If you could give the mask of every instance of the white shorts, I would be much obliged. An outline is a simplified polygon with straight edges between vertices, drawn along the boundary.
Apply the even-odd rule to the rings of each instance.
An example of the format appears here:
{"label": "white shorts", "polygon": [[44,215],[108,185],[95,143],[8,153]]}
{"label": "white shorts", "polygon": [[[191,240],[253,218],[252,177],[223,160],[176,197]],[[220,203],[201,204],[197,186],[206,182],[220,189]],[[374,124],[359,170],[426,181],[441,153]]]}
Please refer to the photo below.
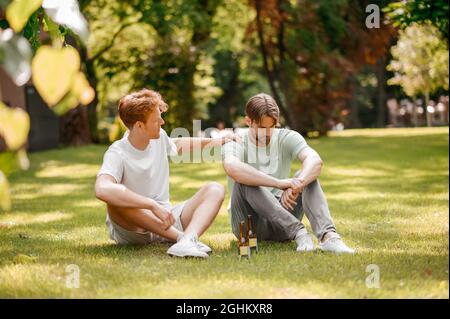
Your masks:
{"label": "white shorts", "polygon": [[[109,218],[109,215],[107,211],[106,218],[106,223],[109,233],[110,238],[118,244],[149,244],[155,242],[170,242],[170,240],[150,231],[139,232],[135,231],[130,231],[123,228],[115,223]],[[185,205],[186,201],[170,208],[175,219],[174,227],[179,230],[183,231],[181,220],[181,215]]]}

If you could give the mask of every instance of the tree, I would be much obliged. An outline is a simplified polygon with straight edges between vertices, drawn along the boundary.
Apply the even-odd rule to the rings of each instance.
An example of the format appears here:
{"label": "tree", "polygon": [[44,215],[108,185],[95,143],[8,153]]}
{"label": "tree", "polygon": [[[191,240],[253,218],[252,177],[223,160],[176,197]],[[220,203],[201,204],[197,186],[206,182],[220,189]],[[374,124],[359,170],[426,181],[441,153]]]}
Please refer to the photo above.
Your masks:
{"label": "tree", "polygon": [[[28,2],[14,0],[5,11],[8,18],[8,10],[12,13],[15,6],[19,17],[21,9],[30,15],[24,15],[21,21],[25,24],[21,33],[30,43],[34,52],[38,51],[42,44],[49,44],[52,38],[52,47],[56,48],[66,46],[71,46],[82,52],[86,44],[88,35],[87,24],[79,12],[75,1],[68,1],[64,3],[57,4],[50,2],[41,0]],[[86,108],[74,105],[75,100],[68,97],[63,103],[62,99],[60,104],[66,104],[67,109],[53,108],[54,111],[60,115],[60,133],[61,141],[65,144],[85,144],[91,142],[91,136],[95,135],[95,129],[91,135],[86,117]],[[2,20],[3,28],[6,29],[11,25],[13,28],[19,22],[15,22],[14,14],[10,14],[8,19]],[[80,35],[78,36],[69,29],[66,25],[71,25]],[[39,93],[45,99],[45,88],[41,88]],[[95,85],[94,90],[89,94],[94,96],[95,101]],[[10,2],[5,0],[5,7]],[[82,63],[83,72],[84,70],[84,64]],[[66,16],[61,19],[61,15]],[[38,6],[42,3],[42,7]]]}
{"label": "tree", "polygon": [[247,40],[245,32],[248,25],[254,18],[254,10],[247,5],[244,1],[238,0],[229,0],[223,2],[218,8],[213,20],[213,25],[211,35],[211,45],[209,45],[206,54],[213,60],[213,75],[215,83],[221,92],[217,99],[208,104],[209,112],[209,120],[205,122],[204,128],[214,126],[220,121],[223,121],[227,127],[231,127],[238,120],[240,115],[244,113],[243,109],[249,97],[262,91],[267,91],[267,86],[265,78],[260,75],[261,60],[258,50],[251,42]]}
{"label": "tree", "polygon": [[136,0],[124,2],[116,1],[92,0],[85,5],[84,11],[91,23],[94,41],[90,48],[89,61],[93,61],[95,72],[98,79],[99,101],[101,116],[117,115],[117,100],[130,91],[146,87],[159,91],[168,103],[171,111],[165,115],[166,129],[182,126],[191,129],[193,118],[206,117],[207,104],[214,103],[221,91],[215,84],[213,65],[214,61],[211,53],[211,34],[216,10],[224,1],[214,0],[195,1],[191,0],[172,0],[168,1]]}
{"label": "tree", "polygon": [[[0,18],[7,17],[0,20],[0,63],[16,84],[20,86],[26,84],[31,78],[35,87],[43,99],[56,114],[61,115],[81,104],[89,104],[93,99],[95,92],[89,85],[84,74],[80,70],[80,59],[78,51],[65,43],[65,35],[71,30],[83,42],[87,42],[88,30],[86,22],[79,11],[76,1],[57,2],[42,0],[1,0],[0,5]],[[0,155],[0,209],[9,210],[11,205],[9,194],[8,182],[5,175],[18,168],[26,169],[29,164],[25,150],[25,145],[30,125],[28,113],[14,106],[10,107],[0,102],[0,141],[8,151]],[[47,44],[41,45],[38,36],[42,29],[47,33]]]}
{"label": "tree", "polygon": [[[400,36],[397,44],[391,48],[393,59],[387,68],[395,72],[395,76],[387,82],[392,85],[400,85],[408,96],[414,97],[420,94],[424,96],[425,100],[425,107],[428,106],[430,95],[441,88],[448,90],[449,84],[449,64],[448,49],[446,44],[437,28],[431,25],[422,25],[414,24],[400,32]],[[427,116],[427,125],[431,127],[431,118],[429,113],[425,109]]]}
{"label": "tree", "polygon": [[[136,74],[135,83],[137,88],[148,85],[162,93],[169,105],[171,110],[165,117],[168,129],[180,126],[188,129],[192,129],[192,120],[201,116],[202,109],[206,111],[208,99],[220,92],[210,92],[214,87],[214,80],[211,76],[212,72],[206,53],[210,40],[213,19],[221,0],[187,0],[183,1],[172,0],[168,1],[138,1],[134,9],[143,14],[142,21],[151,27],[156,34],[154,47],[147,51],[147,58],[142,62],[147,68],[140,68]],[[209,90],[205,100],[201,94]]]}
{"label": "tree", "polygon": [[384,9],[388,16],[393,22],[394,26],[405,29],[415,23],[420,24],[430,24],[436,27],[441,32],[443,37],[448,41],[449,31],[449,19],[448,21],[449,7],[448,0],[405,0],[401,1],[397,1],[389,4]]}
{"label": "tree", "polygon": [[250,2],[256,11],[256,18],[250,28],[257,34],[266,77],[270,85],[271,91],[288,126],[301,132],[317,131],[324,135],[330,127],[332,120],[342,120],[348,113],[347,108],[354,89],[352,77],[366,64],[376,64],[379,57],[387,54],[391,37],[395,33],[391,26],[383,25],[378,29],[370,29],[365,26],[365,9],[369,1],[342,0],[338,1],[320,1],[304,0],[295,2],[286,0],[268,1],[254,0]]}

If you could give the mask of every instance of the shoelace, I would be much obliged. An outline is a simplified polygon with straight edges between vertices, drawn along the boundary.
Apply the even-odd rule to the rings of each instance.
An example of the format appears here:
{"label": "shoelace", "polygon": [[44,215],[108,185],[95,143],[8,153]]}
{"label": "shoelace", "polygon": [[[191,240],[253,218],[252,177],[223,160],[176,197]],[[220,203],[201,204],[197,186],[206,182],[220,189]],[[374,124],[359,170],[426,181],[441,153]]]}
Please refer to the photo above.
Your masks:
{"label": "shoelace", "polygon": [[345,244],[341,239],[336,237],[337,238],[330,238],[329,240],[331,244],[338,244],[346,248],[348,248]]}
{"label": "shoelace", "polygon": [[198,241],[198,240],[197,236],[190,236],[190,238],[189,238],[191,242],[192,242],[197,245]]}
{"label": "shoelace", "polygon": [[204,247],[204,245],[199,241],[197,236],[193,236],[192,235],[191,240],[199,249],[203,249]]}

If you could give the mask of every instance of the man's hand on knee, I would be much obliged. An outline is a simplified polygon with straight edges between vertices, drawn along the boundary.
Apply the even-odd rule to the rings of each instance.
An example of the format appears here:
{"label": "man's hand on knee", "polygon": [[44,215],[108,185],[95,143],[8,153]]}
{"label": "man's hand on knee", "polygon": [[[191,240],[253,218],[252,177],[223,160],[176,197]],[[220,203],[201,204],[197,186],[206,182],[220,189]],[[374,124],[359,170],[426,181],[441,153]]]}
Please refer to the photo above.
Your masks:
{"label": "man's hand on knee", "polygon": [[282,194],[281,199],[281,203],[283,207],[289,210],[294,210],[294,209],[297,204],[297,200],[300,193],[296,193],[292,188],[287,188]]}
{"label": "man's hand on knee", "polygon": [[295,195],[296,194],[302,193],[306,186],[305,180],[295,177],[292,180],[293,186],[292,188]]}
{"label": "man's hand on knee", "polygon": [[171,211],[168,210],[164,207],[156,203],[151,209],[158,219],[160,219],[162,223],[162,228],[165,230],[169,229],[175,222],[175,219]]}

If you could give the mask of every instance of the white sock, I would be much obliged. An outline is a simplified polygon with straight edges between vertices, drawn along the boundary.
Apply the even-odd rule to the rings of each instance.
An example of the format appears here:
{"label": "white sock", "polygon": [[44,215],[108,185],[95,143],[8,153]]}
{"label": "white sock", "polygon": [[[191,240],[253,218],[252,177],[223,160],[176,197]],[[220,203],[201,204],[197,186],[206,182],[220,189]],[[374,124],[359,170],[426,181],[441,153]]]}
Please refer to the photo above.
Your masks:
{"label": "white sock", "polygon": [[185,233],[183,232],[179,232],[181,233],[177,236],[177,240],[175,241],[179,242],[185,235]]}
{"label": "white sock", "polygon": [[198,238],[198,236],[196,232],[192,231],[188,233],[185,233],[185,237],[190,239],[193,238]]}
{"label": "white sock", "polygon": [[181,240],[185,239],[198,238],[198,236],[196,232],[192,231],[188,233],[182,232],[180,234],[177,238],[177,242],[179,242]]}

